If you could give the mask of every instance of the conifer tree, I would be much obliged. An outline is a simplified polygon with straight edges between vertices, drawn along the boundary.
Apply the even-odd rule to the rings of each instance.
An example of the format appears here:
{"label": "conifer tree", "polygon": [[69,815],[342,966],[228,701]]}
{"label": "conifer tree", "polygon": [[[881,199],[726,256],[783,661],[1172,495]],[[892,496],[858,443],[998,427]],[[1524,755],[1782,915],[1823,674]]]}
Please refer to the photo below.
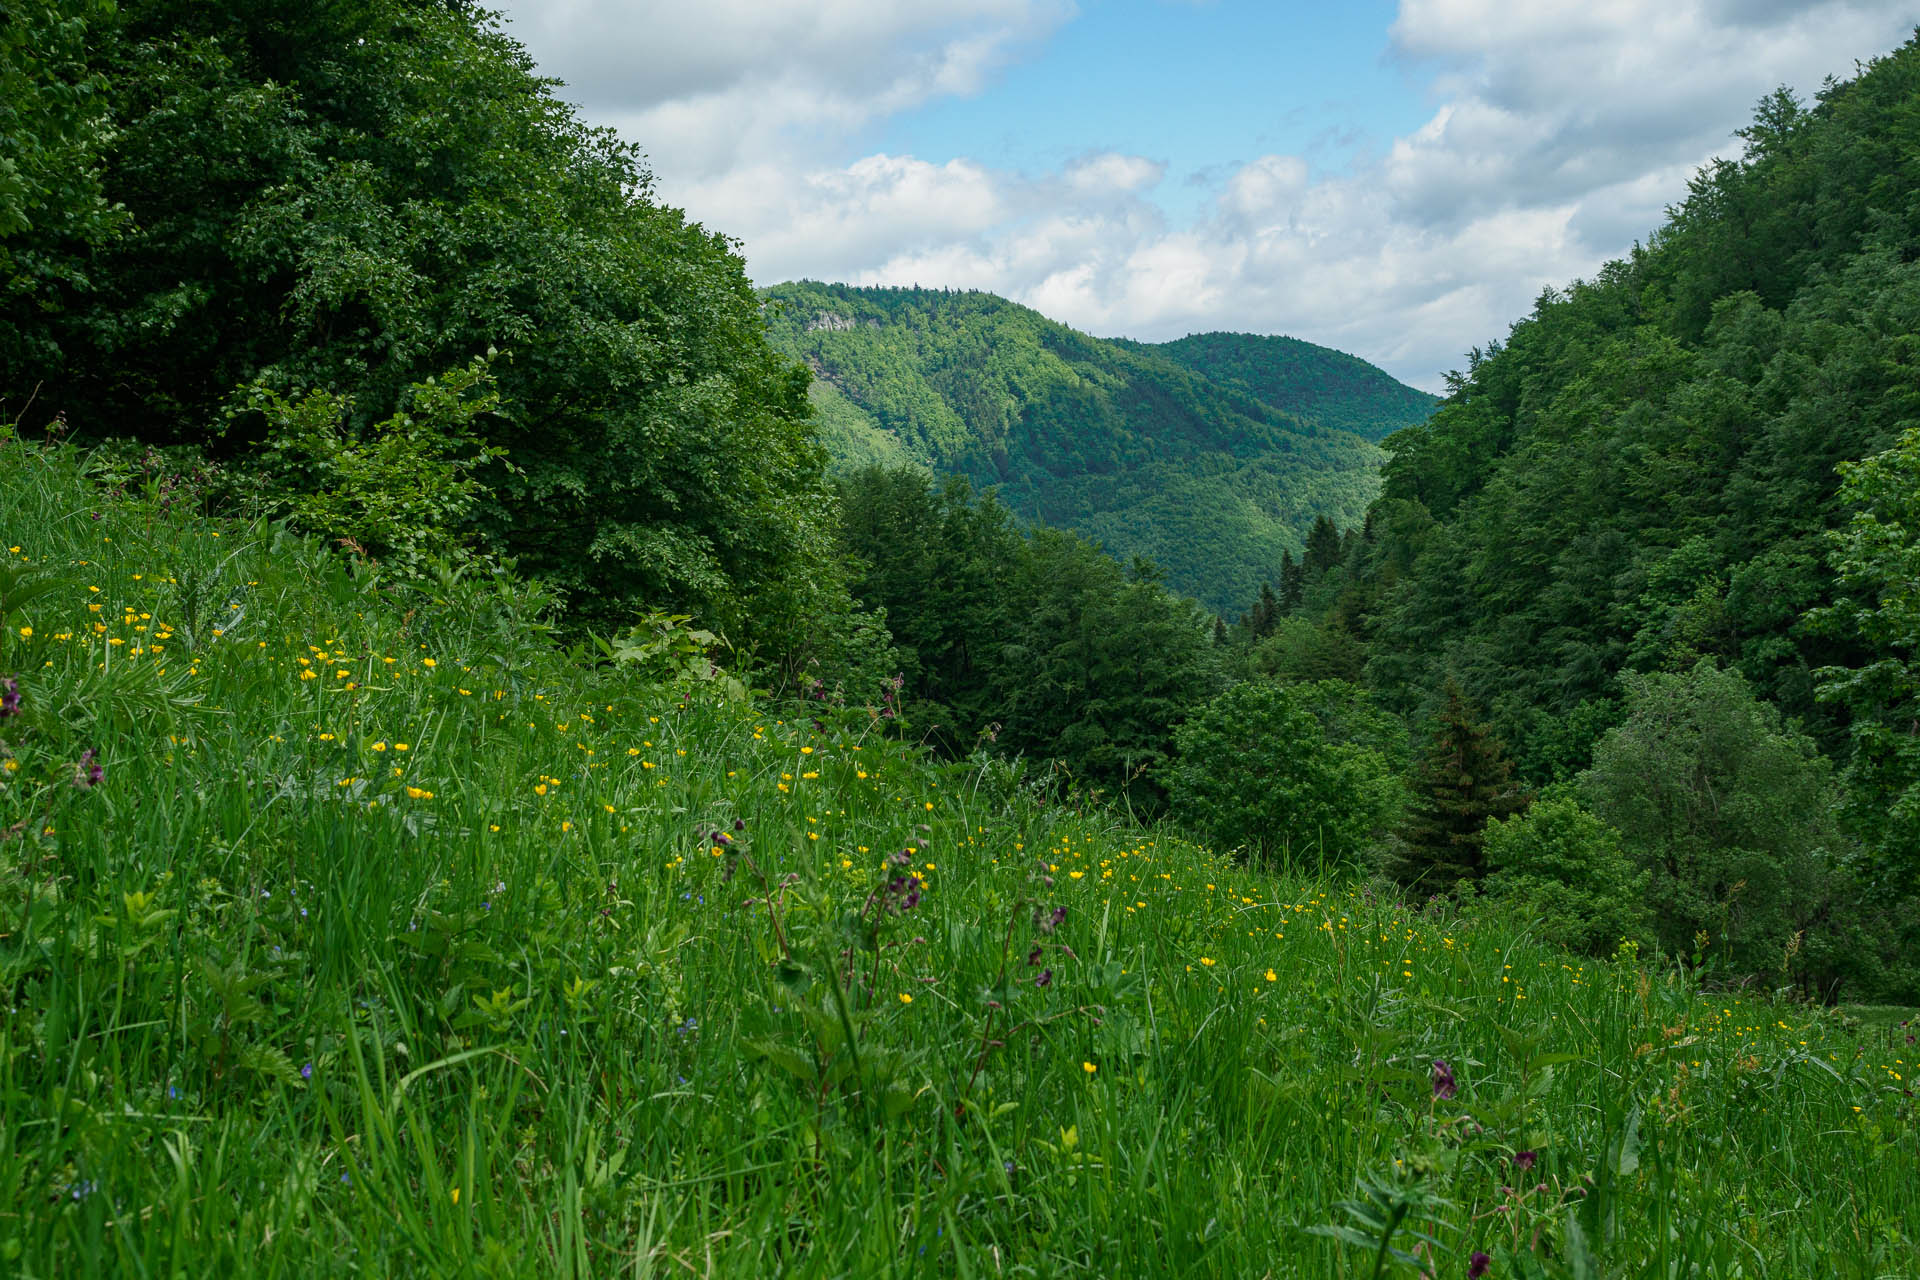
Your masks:
{"label": "conifer tree", "polygon": [[1343,556],[1341,533],[1330,518],[1323,514],[1317,517],[1306,538],[1304,554],[1304,567],[1307,577],[1315,576],[1341,563]]}
{"label": "conifer tree", "polygon": [[1250,628],[1255,639],[1260,639],[1272,634],[1282,613],[1271,584],[1263,584],[1259,598],[1252,612],[1250,620]]}
{"label": "conifer tree", "polygon": [[1299,609],[1303,601],[1305,584],[1305,568],[1284,549],[1278,584],[1278,604],[1283,613],[1291,613]]}
{"label": "conifer tree", "polygon": [[1433,893],[1449,891],[1463,880],[1477,880],[1486,872],[1482,844],[1486,823],[1524,812],[1532,798],[1511,778],[1513,766],[1501,741],[1481,722],[1458,686],[1450,678],[1445,687],[1447,701],[1430,745],[1415,774],[1413,804],[1388,853],[1384,871],[1401,884]]}

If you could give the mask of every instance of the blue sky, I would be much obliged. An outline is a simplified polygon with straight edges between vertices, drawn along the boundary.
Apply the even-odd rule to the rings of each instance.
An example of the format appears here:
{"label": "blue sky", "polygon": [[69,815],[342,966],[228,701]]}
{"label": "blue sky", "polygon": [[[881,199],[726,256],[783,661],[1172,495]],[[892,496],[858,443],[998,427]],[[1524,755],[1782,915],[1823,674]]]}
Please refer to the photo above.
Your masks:
{"label": "blue sky", "polygon": [[1436,390],[1470,348],[1503,336],[1543,289],[1589,274],[1651,232],[1703,162],[1741,151],[1735,135],[1760,97],[1783,83],[1805,94],[1913,36],[1920,0],[1368,0],[1334,5],[1283,0],[664,0],[506,0],[508,26],[589,122],[612,127],[646,150],[661,197],[735,240],[756,282],[797,278],[987,288],[1094,334],[1157,341],[1212,329],[1288,334],[1362,355],[1409,383]]}
{"label": "blue sky", "polygon": [[861,141],[868,150],[910,154],[935,163],[971,157],[993,167],[1032,172],[1060,169],[1082,155],[1112,151],[1142,155],[1170,166],[1155,199],[1172,213],[1192,213],[1233,168],[1261,154],[1302,154],[1314,175],[1347,171],[1351,163],[1420,125],[1428,113],[1428,97],[1403,61],[1392,56],[1386,34],[1397,5],[1375,1],[1323,4],[1223,0],[1202,4],[1147,0],[1093,0],[1041,46],[1006,68],[988,90],[972,96],[939,98],[876,124]]}

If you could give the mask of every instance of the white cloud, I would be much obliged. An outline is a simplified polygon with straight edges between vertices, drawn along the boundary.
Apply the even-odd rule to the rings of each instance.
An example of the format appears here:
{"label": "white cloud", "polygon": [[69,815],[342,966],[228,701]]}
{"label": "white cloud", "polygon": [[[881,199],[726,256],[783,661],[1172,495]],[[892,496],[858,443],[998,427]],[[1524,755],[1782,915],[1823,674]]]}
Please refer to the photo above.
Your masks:
{"label": "white cloud", "polygon": [[509,6],[508,31],[534,52],[543,71],[566,81],[565,97],[585,105],[588,119],[613,126],[644,147],[663,178],[707,178],[784,154],[809,159],[864,126],[937,97],[977,93],[999,67],[1073,15],[1072,0],[713,0],[668,6],[641,0],[526,0]]}
{"label": "white cloud", "polygon": [[1137,192],[1154,187],[1164,178],[1166,166],[1144,158],[1112,152],[1106,152],[1084,158],[1068,166],[1064,176],[1075,191],[1090,195]]}
{"label": "white cloud", "polygon": [[936,96],[981,92],[999,67],[1072,15],[1064,0],[817,0],[711,0],[694,17],[662,17],[640,40],[597,42],[582,35],[618,7],[610,0],[577,0],[542,10],[521,33],[543,65],[572,80],[590,119],[615,124],[653,155],[664,195],[742,242],[753,276],[765,283],[794,277],[989,288],[1092,332],[1158,339],[1211,328],[1287,333],[1353,351],[1424,387],[1528,310],[1541,288],[1589,273],[1656,227],[1697,165],[1735,151],[1754,102],[1781,82],[1806,91],[1905,40],[1920,17],[1920,0],[1403,0],[1389,37],[1393,54],[1432,83],[1433,114],[1360,171],[1316,178],[1301,155],[1261,155],[1219,176],[1210,207],[1178,224],[1154,201],[1166,160],[1095,148],[1049,173],[1005,173],[964,158],[937,165],[903,154],[857,154],[861,129]]}

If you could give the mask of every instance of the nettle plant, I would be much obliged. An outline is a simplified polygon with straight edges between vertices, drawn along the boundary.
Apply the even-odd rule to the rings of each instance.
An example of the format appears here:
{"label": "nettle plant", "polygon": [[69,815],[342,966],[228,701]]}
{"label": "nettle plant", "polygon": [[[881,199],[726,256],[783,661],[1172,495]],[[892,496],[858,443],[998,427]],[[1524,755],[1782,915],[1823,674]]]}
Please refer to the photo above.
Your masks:
{"label": "nettle plant", "polygon": [[870,876],[842,891],[797,872],[779,872],[751,850],[744,820],[735,819],[730,831],[709,830],[703,836],[709,854],[725,858],[724,881],[744,881],[753,891],[740,905],[754,923],[747,935],[767,976],[763,1022],[742,1040],[748,1050],[791,1082],[812,1109],[815,1158],[859,1142],[875,1122],[896,1121],[922,1106],[946,1107],[954,1122],[965,1125],[980,1112],[999,1113],[989,1102],[986,1077],[996,1057],[1017,1043],[1038,1049],[1045,1024],[1076,1014],[1097,1018],[1101,1010],[1061,996],[1063,966],[1079,958],[1059,934],[1069,911],[1046,896],[1054,881],[1045,862],[1034,863],[1024,892],[1008,905],[997,965],[958,1005],[968,1033],[937,1043],[906,1021],[917,994],[941,979],[910,972],[930,948],[928,937],[915,931],[930,888],[914,864],[928,848],[924,826]]}

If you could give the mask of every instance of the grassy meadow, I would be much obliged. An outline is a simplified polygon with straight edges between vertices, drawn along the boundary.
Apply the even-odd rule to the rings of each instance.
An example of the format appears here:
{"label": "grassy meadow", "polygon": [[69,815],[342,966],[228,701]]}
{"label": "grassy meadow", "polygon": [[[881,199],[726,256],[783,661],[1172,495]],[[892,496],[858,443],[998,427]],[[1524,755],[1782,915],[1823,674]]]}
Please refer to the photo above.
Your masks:
{"label": "grassy meadow", "polygon": [[1106,814],[1049,807],[1015,767],[943,765],[889,738],[867,710],[728,701],[707,684],[659,685],[553,642],[526,587],[478,579],[395,597],[326,549],[270,526],[202,520],[155,489],[112,500],[86,478],[82,454],[0,441],[0,674],[17,679],[18,710],[0,720],[0,1273],[23,1276],[1074,1276],[1920,1276],[1920,1145],[1910,1010],[1849,1015],[1699,988],[1675,962],[1631,954],[1588,963],[1530,942],[1524,923],[1412,909],[1342,882],[1272,874]]}

